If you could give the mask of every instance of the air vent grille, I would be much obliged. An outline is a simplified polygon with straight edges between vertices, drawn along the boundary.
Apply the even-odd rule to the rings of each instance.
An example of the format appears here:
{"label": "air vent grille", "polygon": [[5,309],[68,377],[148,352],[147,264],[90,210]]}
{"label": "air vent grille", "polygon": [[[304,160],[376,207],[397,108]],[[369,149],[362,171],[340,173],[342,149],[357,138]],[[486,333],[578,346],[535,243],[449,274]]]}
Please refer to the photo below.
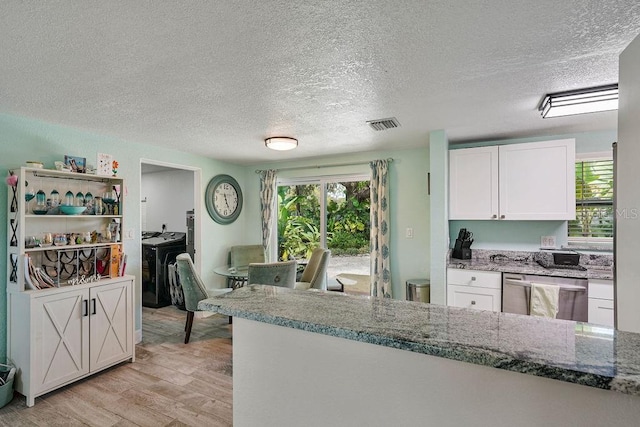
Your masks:
{"label": "air vent grille", "polygon": [[387,118],[383,119],[367,121],[367,122],[374,130],[379,131],[396,128],[401,125],[395,117],[390,117],[392,118]]}

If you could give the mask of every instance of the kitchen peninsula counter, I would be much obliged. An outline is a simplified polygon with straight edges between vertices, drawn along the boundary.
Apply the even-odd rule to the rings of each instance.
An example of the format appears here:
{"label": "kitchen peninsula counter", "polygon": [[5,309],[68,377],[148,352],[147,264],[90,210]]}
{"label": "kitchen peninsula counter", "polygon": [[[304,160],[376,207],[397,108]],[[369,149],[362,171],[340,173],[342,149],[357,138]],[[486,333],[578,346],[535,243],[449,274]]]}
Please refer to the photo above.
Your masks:
{"label": "kitchen peninsula counter", "polygon": [[[308,424],[314,406],[306,407],[301,400],[305,392],[314,403],[320,399],[327,410],[346,401],[345,410],[355,410],[375,396],[376,378],[381,381],[381,387],[391,387],[402,399],[433,400],[433,417],[448,404],[438,401],[451,392],[470,409],[469,419],[456,408],[456,422],[473,419],[480,406],[490,414],[497,409],[491,407],[493,399],[512,399],[521,392],[536,414],[535,402],[555,396],[574,396],[582,403],[593,400],[607,405],[609,409],[620,407],[616,416],[624,420],[640,418],[640,335],[575,322],[368,297],[355,297],[333,292],[302,291],[261,285],[250,285],[199,303],[199,309],[234,316],[234,422],[248,425],[257,418],[247,419],[246,411],[262,412],[256,408],[256,399],[264,403],[262,417],[273,416],[273,424],[294,419]],[[273,402],[259,392],[260,384],[277,395],[284,393],[295,400],[290,417],[282,418],[268,412]],[[588,425],[595,420],[611,422],[611,412],[602,419],[589,412],[584,418]],[[372,407],[371,421],[384,419]],[[524,426],[523,419],[504,417],[505,423],[518,421]],[[406,419],[414,419],[403,405],[401,412]],[[535,424],[550,414],[538,414]],[[555,421],[562,415],[551,412]],[[251,402],[248,408],[241,402]],[[529,404],[518,400],[523,407]]]}

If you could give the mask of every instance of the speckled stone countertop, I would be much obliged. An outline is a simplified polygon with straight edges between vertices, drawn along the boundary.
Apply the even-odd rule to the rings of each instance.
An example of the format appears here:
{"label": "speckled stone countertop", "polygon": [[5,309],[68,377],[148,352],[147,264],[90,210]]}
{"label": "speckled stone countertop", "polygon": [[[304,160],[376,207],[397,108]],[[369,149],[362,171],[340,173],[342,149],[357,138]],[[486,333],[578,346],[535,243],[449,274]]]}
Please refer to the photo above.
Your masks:
{"label": "speckled stone countertop", "polygon": [[580,270],[553,268],[545,268],[536,261],[539,253],[518,251],[502,251],[474,250],[472,260],[461,260],[449,257],[447,266],[451,268],[501,272],[505,273],[528,274],[563,277],[613,280],[612,255],[581,255],[580,264],[587,270]]}
{"label": "speckled stone countertop", "polygon": [[640,396],[640,334],[628,333],[585,323],[451,307],[398,300],[351,296],[335,292],[304,291],[261,285],[249,285],[220,296],[204,300],[199,303],[199,309],[286,327],[292,328],[486,366]]}

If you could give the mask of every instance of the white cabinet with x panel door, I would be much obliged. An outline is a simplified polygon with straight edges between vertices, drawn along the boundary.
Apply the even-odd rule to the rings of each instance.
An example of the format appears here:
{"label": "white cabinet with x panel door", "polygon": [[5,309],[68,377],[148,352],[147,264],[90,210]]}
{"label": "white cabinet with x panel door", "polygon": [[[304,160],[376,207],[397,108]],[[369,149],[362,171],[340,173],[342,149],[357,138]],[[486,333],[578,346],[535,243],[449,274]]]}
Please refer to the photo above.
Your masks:
{"label": "white cabinet with x panel door", "polygon": [[94,283],[42,291],[28,291],[8,294],[11,299],[10,310],[10,341],[9,356],[22,372],[17,378],[15,385],[16,390],[27,397],[27,406],[33,406],[36,397],[122,361],[134,360],[133,289],[133,276],[123,276]]}

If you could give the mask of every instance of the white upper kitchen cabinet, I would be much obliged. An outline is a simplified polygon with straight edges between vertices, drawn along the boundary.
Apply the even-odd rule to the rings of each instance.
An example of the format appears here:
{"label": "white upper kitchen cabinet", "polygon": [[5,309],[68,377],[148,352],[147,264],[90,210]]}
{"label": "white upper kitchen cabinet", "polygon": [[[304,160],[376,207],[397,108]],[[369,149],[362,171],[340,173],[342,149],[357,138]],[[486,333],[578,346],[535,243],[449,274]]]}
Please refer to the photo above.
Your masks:
{"label": "white upper kitchen cabinet", "polygon": [[498,146],[492,146],[488,147],[470,148],[449,151],[450,167],[450,199],[449,214],[450,219],[467,219],[476,220],[497,219],[499,207],[498,190]]}
{"label": "white upper kitchen cabinet", "polygon": [[463,149],[450,151],[450,219],[483,220],[568,220],[575,219],[575,139],[560,140]]}

